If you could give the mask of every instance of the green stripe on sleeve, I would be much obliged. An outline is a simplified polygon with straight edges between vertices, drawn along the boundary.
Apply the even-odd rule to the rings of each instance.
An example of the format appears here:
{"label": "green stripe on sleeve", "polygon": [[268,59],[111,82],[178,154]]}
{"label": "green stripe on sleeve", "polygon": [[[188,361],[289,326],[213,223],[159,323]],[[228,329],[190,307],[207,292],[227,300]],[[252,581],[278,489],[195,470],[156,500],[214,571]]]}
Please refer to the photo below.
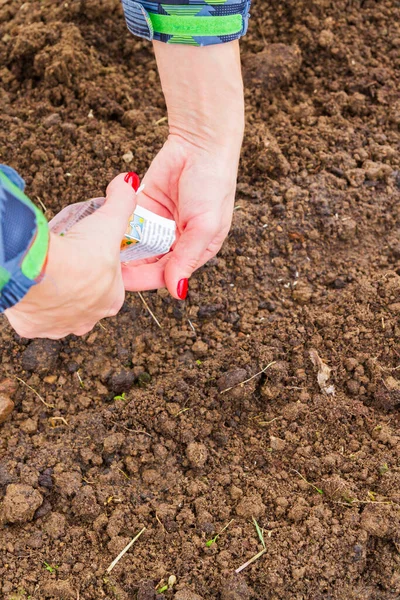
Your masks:
{"label": "green stripe on sleeve", "polygon": [[1,291],[9,281],[11,277],[10,273],[3,267],[0,264],[0,293]]}
{"label": "green stripe on sleeve", "polygon": [[218,36],[236,34],[242,30],[242,15],[238,14],[226,16],[218,16],[214,17],[208,16],[203,17],[189,16],[173,16],[148,13],[155,32],[162,34],[173,35],[177,36],[181,35],[200,36]]}
{"label": "green stripe on sleeve", "polygon": [[33,205],[35,210],[36,215],[37,231],[36,236],[22,263],[21,268],[22,273],[31,280],[36,280],[41,273],[47,257],[49,242],[49,231],[46,219],[42,213]]}

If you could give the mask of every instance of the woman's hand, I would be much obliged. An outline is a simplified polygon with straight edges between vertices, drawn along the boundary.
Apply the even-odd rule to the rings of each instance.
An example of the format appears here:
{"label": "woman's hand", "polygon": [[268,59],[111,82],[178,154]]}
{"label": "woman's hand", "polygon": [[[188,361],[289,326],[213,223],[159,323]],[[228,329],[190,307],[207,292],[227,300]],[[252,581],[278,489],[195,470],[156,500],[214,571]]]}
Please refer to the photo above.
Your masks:
{"label": "woman's hand", "polygon": [[131,185],[124,181],[124,175],[119,175],[108,186],[105,204],[92,215],[79,222],[62,238],[51,233],[48,261],[44,280],[39,284],[31,288],[27,295],[14,307],[4,312],[13,328],[23,337],[31,338],[44,337],[54,339],[61,338],[71,333],[82,335],[90,331],[100,319],[117,314],[123,303],[125,295],[120,262],[120,245],[130,216],[134,211],[136,203],[136,195]]}
{"label": "woman's hand", "polygon": [[233,210],[238,164],[244,128],[244,110],[243,91],[238,43],[234,42],[203,48],[164,44],[160,42],[153,42],[163,89],[167,105],[170,134],[166,143],[154,160],[144,179],[145,189],[139,199],[139,204],[161,215],[175,220],[177,224],[177,241],[172,251],[156,262],[150,260],[140,264],[131,263],[123,267],[123,276],[126,289],[132,291],[157,288],[166,286],[174,297],[182,299],[186,296],[189,278],[194,271],[217,253],[229,231]]}
{"label": "woman's hand", "polygon": [[123,276],[126,290],[136,291],[166,287],[175,298],[185,299],[187,291],[187,280],[195,270],[216,255],[229,231],[232,215],[236,184],[237,160],[234,156],[232,162],[222,159],[217,150],[213,152],[196,146],[177,135],[170,135],[168,140],[153,162],[144,180],[145,186],[144,192],[139,196],[139,204],[162,216],[175,220],[177,227],[177,241],[172,252],[166,255],[157,262],[149,260],[137,265],[133,263],[123,266]]}

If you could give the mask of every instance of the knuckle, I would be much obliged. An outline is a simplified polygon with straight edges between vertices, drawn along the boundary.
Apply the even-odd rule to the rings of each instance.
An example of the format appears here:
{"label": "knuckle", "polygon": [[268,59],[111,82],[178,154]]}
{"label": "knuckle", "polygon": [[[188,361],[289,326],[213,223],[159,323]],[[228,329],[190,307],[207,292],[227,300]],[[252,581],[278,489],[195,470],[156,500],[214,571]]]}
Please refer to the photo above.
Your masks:
{"label": "knuckle", "polygon": [[190,257],[185,260],[185,266],[192,271],[195,271],[198,267],[200,262],[199,258],[195,257]]}

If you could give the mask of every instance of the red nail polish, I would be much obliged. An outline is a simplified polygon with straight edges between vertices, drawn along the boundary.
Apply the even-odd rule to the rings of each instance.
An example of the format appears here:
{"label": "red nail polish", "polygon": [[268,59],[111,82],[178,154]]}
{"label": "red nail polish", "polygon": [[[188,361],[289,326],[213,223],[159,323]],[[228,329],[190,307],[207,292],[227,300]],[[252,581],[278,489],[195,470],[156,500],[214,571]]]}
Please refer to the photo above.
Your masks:
{"label": "red nail polish", "polygon": [[181,300],[185,300],[187,296],[188,290],[188,280],[186,277],[185,279],[181,279],[178,283],[177,288],[177,292],[178,296]]}
{"label": "red nail polish", "polygon": [[124,180],[126,183],[130,184],[135,191],[135,193],[138,189],[140,185],[140,179],[138,175],[134,172],[130,172],[125,175]]}

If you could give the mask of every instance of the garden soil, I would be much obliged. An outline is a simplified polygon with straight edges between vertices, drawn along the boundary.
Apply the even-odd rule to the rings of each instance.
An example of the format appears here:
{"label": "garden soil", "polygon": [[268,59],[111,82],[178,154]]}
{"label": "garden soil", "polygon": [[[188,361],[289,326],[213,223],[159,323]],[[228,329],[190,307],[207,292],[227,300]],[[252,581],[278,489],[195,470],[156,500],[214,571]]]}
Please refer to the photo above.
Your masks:
{"label": "garden soil", "polygon": [[[400,598],[400,346],[400,201],[399,134],[400,5],[394,0],[254,0],[249,35],[241,42],[246,90],[247,123],[232,230],[221,252],[191,279],[188,300],[178,303],[164,290],[143,295],[162,328],[158,327],[137,294],[129,294],[120,315],[99,324],[84,339],[71,336],[60,342],[20,339],[2,318],[0,395],[3,419],[0,441],[0,594],[2,599],[164,600],[394,600]],[[27,193],[51,217],[67,204],[103,194],[108,181],[121,171],[136,170],[142,177],[167,135],[166,111],[150,43],[128,34],[119,0],[0,1],[0,160],[17,168],[27,181]],[[253,519],[264,532],[265,552],[238,575],[234,571],[263,549]],[[110,572],[106,570],[122,549],[145,527],[143,534]]]}

